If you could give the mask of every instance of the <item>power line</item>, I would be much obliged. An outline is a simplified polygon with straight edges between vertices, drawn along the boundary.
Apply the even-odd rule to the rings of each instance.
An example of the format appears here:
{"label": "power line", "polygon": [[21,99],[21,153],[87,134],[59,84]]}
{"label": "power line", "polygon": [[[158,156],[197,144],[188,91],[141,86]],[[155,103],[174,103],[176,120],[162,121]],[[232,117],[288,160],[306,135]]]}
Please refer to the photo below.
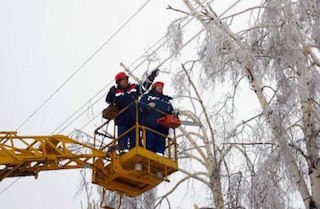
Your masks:
{"label": "power line", "polygon": [[[28,122],[36,113],[39,110],[65,85],[68,81],[72,79],[72,77],[84,67],[102,48],[106,45],[108,40],[110,41],[112,38],[112,36],[110,40],[110,38],[100,47],[96,51],[93,55],[89,57],[86,62],[77,69],[77,71],[72,74],[52,95],[33,112],[16,130],[20,129],[24,124]],[[99,95],[102,92],[110,85],[112,84],[113,80],[111,80],[108,84],[101,89],[87,102],[79,108],[76,112],[71,115],[60,125],[54,130],[51,134],[53,133],[61,127],[69,120],[75,115],[93,99]],[[131,72],[133,72],[139,68],[148,58],[149,57],[156,53],[162,46],[164,46],[171,37],[168,37],[167,40],[158,47],[149,55],[132,70]],[[6,191],[18,181],[22,178],[20,177],[19,177],[0,192],[0,194]],[[86,112],[86,110],[73,120],[65,127],[61,130],[58,132],[60,133],[68,127]],[[101,113],[99,113],[92,119],[82,126],[80,130],[84,129],[87,126],[98,117]],[[162,37],[147,50],[148,51],[150,50],[159,43],[163,39],[168,36],[165,35]],[[152,0],[149,0],[130,18],[129,19],[123,26],[133,18],[145,5],[151,1]],[[130,67],[136,63],[139,59],[143,57],[145,53],[144,53],[133,62],[129,67]],[[181,27],[182,29],[194,19],[194,17],[193,16],[190,20]],[[173,54],[158,66],[159,67],[167,61],[173,56]],[[104,94],[103,96],[98,98],[93,104],[94,105],[104,97]],[[116,32],[116,33],[120,31],[121,27]],[[188,43],[192,41],[188,41],[187,43]]]}
{"label": "power line", "polygon": [[[203,32],[204,32],[206,28],[204,26],[201,30],[192,37],[185,43],[181,46],[180,50],[181,50],[190,43]],[[239,0],[234,3],[218,16],[220,18],[229,11],[241,1],[242,0]],[[84,129],[87,126],[97,118],[97,117],[102,114],[100,113],[96,115],[89,121],[80,128],[80,130]],[[170,56],[169,56],[159,64],[156,68],[158,68],[162,66],[164,64],[174,56],[173,52]],[[138,68],[136,66],[136,68],[134,70]]]}
{"label": "power line", "polygon": [[[190,39],[182,46],[181,46],[180,50],[182,49],[191,42],[197,37],[204,31],[205,31],[206,28],[202,28],[201,30]],[[100,113],[96,115],[92,118],[94,119],[92,119],[82,126],[80,129],[81,130],[87,126],[92,122],[100,115],[102,114]],[[170,56],[169,56],[156,67],[158,68],[160,67],[174,56],[173,52]]]}
{"label": "power line", "polygon": [[[205,30],[205,28],[203,28],[181,47],[180,50],[190,43],[193,40]],[[218,16],[220,17],[229,11],[241,1],[242,0],[238,0],[228,8],[221,14]],[[1,194],[7,190],[19,180],[22,178],[20,177],[15,180],[15,181],[10,184],[4,189],[1,192],[0,190],[0,194]],[[93,119],[88,122],[83,126],[82,126],[80,130],[82,130],[84,128],[97,118],[101,113],[98,113]],[[174,54],[171,54],[170,56],[166,58],[163,62],[162,62],[157,66],[160,67],[162,65],[174,56]],[[100,99],[96,100],[99,101]],[[134,68],[137,69],[137,68],[138,67]],[[100,89],[99,93],[101,91]]]}
{"label": "power line", "polygon": [[[75,115],[81,111],[87,104],[94,99],[101,93],[109,86],[114,82],[112,78],[110,81],[93,96],[86,102],[81,106],[72,114],[62,123],[56,128],[51,132],[51,134],[55,133],[65,124]],[[154,44],[144,53],[133,62],[129,67],[130,67],[135,64],[138,60],[142,58],[144,55],[145,54],[162,40],[165,36],[164,36],[160,39]],[[65,128],[61,130],[57,133],[61,133]],[[100,96],[98,100],[103,99]],[[80,116],[76,117],[79,118],[79,117]],[[74,119],[73,122],[75,121]],[[96,104],[95,102],[94,104]]]}
{"label": "power line", "polygon": [[[88,64],[105,46],[123,29],[148,3],[152,0],[147,0],[139,9],[124,22],[103,44],[87,59],[83,62],[83,64],[78,67],[61,85],[42,103],[20,124],[16,130],[17,131],[25,125],[32,117],[58,93],[70,80]],[[0,192],[0,194],[1,194],[7,190],[18,181],[22,178],[20,177],[19,177]]]}
{"label": "power line", "polygon": [[[72,124],[77,120],[84,114],[88,111],[86,110],[83,111],[69,123],[57,133],[60,133],[70,126]],[[98,103],[104,96],[103,94],[102,96],[97,99],[92,105],[92,106]]]}
{"label": "power line", "polygon": [[[113,81],[111,81],[106,85],[93,96],[89,101],[85,103],[80,107],[72,114],[62,123],[49,134],[52,134],[57,133],[57,131],[71,119],[75,115],[78,113],[97,96],[102,92],[110,85],[111,85]],[[60,133],[64,130],[76,120],[83,114],[88,110],[84,110],[84,112],[80,113],[80,115],[78,116],[73,120],[65,127],[58,132],[59,133]],[[99,97],[99,99],[102,99],[102,97]],[[92,103],[95,104],[96,104],[96,102]]]}
{"label": "power line", "polygon": [[128,19],[111,35],[98,49],[94,51],[95,52],[81,64],[58,88],[42,103],[20,124],[16,130],[17,131],[18,130],[26,124],[33,116],[59,92],[75,75],[79,72],[107,45],[123,28],[140,12],[151,0],[147,0],[136,12],[131,15],[129,19]]}
{"label": "power line", "polygon": [[6,191],[19,180],[22,178],[20,177],[16,179],[14,179],[16,180],[12,182],[6,187],[2,190],[0,191],[0,195],[4,192]]}
{"label": "power line", "polygon": [[[154,54],[168,42],[172,36],[176,35],[175,34],[169,37],[166,34],[162,37],[155,43],[144,53],[139,57],[131,64],[130,63],[129,68],[135,64],[141,58],[156,45],[161,42],[161,40],[167,37],[167,39],[160,45],[150,54],[137,65],[131,72],[133,72],[136,70]],[[58,129],[59,129],[64,125],[73,117],[77,114],[91,101],[101,93],[110,85],[114,82],[113,81],[112,79],[110,82],[101,89],[92,97],[72,114],[61,124],[55,129],[51,132],[51,134],[56,133]],[[84,110],[73,120],[66,126],[58,132],[60,133],[63,131],[79,118],[84,114],[85,114],[86,110]],[[181,30],[182,29],[188,25],[195,17],[193,15],[185,24],[181,26]],[[190,14],[184,18],[183,21],[187,19],[191,14]],[[99,101],[96,101],[92,106],[96,104]],[[103,97],[102,95],[98,100],[102,99]],[[197,10],[200,6],[199,6],[195,9]],[[208,3],[210,3],[214,0],[212,0]],[[204,8],[200,9],[203,10]]]}

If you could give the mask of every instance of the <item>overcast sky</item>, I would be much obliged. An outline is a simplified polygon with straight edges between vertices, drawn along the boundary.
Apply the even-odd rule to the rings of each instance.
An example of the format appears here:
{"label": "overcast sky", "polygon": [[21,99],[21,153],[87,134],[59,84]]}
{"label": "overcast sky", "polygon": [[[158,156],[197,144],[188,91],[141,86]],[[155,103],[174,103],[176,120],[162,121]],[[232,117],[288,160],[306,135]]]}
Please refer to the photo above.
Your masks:
{"label": "overcast sky", "polygon": [[[107,39],[146,1],[138,0],[97,1],[88,0],[0,0],[0,98],[0,130],[14,130],[53,92]],[[181,1],[157,0],[152,0],[138,15],[61,90],[33,117],[19,130],[19,134],[45,135],[49,134],[71,114],[111,80],[118,71],[122,70],[119,65],[121,61],[128,65],[138,57],[156,41],[165,34],[169,23],[182,14],[166,10],[167,4],[183,9],[185,8]],[[79,170],[71,171],[56,171],[40,173],[37,181],[32,177],[22,178],[5,192],[0,195],[1,209],[80,209],[80,200],[84,200],[83,196],[74,198],[80,179]],[[68,135],[72,129],[81,127],[85,122],[92,118],[91,114],[101,111],[105,105],[102,100],[99,104],[63,132]],[[234,2],[233,0],[216,0],[215,7],[216,11],[222,11]],[[196,194],[193,200],[176,203],[174,208],[191,208],[189,204],[197,200]],[[197,33],[199,24],[195,22],[186,29],[190,35]],[[7,179],[0,183],[0,191],[10,184],[15,179]],[[174,60],[167,63],[162,67],[168,70],[178,64]],[[100,118],[85,130],[91,133],[94,126],[100,123]],[[143,74],[146,65],[137,70],[138,75]],[[249,0],[244,1],[243,8],[251,4]],[[165,80],[169,83],[166,75],[161,75],[159,79]],[[162,60],[166,55],[164,51],[160,56]],[[173,92],[168,85],[166,91]],[[195,49],[190,47],[186,50],[191,51]],[[184,196],[177,193],[176,197]]]}

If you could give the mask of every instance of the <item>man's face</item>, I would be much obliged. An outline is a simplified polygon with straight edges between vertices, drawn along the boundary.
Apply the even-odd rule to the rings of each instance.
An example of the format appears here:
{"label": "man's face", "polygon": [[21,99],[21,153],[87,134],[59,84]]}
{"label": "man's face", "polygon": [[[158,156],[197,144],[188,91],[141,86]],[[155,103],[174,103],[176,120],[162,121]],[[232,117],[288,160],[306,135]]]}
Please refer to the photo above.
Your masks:
{"label": "man's face", "polygon": [[161,85],[157,85],[155,88],[155,91],[162,94],[163,92],[163,87]]}
{"label": "man's face", "polygon": [[121,88],[126,88],[128,85],[128,79],[126,78],[124,78],[120,80],[119,85]]}

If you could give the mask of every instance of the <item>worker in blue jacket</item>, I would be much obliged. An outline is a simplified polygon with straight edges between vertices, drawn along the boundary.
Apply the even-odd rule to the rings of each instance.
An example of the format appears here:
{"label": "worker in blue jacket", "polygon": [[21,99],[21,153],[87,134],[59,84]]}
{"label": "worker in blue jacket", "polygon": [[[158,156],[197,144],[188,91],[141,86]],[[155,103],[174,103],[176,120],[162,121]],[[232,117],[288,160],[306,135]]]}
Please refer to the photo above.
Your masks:
{"label": "worker in blue jacket", "polygon": [[[147,93],[143,95],[140,101],[141,119],[141,124],[146,126],[163,134],[164,135],[168,135],[169,129],[165,127],[158,124],[157,120],[167,114],[172,114],[173,108],[171,103],[172,97],[163,94],[163,90],[164,84],[163,82],[155,82],[152,86],[151,90]],[[146,146],[149,150],[163,154],[165,150],[165,137],[162,136],[151,131],[147,130],[146,133]]]}
{"label": "worker in blue jacket", "polygon": [[[116,117],[115,122],[118,127],[118,136],[119,136],[126,131],[135,125],[136,117],[136,108],[134,101],[147,90],[148,90],[152,83],[154,79],[159,73],[159,69],[156,69],[151,72],[151,75],[145,80],[141,86],[133,83],[129,83],[129,79],[128,75],[124,72],[118,73],[115,77],[115,81],[118,86],[112,86],[109,91],[106,98],[106,102],[109,104],[114,104],[118,107],[119,111],[130,105],[129,108]],[[119,148],[121,150],[130,148],[130,149],[134,147],[136,142],[135,137],[135,128],[132,131],[120,138],[118,142]],[[128,142],[130,142],[130,146],[128,146]]]}

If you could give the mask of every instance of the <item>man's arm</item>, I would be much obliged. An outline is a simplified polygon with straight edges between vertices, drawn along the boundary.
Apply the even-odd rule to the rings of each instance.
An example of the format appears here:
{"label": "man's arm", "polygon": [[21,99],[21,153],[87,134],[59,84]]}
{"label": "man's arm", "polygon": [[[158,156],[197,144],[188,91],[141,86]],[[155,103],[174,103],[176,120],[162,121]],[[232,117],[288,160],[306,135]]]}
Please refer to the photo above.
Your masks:
{"label": "man's arm", "polygon": [[147,91],[149,89],[155,78],[156,77],[159,75],[159,71],[161,70],[158,69],[156,69],[151,72],[151,73],[144,82],[143,81],[142,88],[143,92]]}
{"label": "man's arm", "polygon": [[112,86],[109,91],[106,98],[106,101],[109,105],[110,104],[114,103],[115,98],[116,88],[115,86]]}
{"label": "man's arm", "polygon": [[139,102],[140,106],[140,111],[143,112],[147,112],[151,110],[156,107],[156,103],[152,101],[149,100],[148,98],[149,98],[148,94],[144,94],[146,95],[143,95]]}
{"label": "man's arm", "polygon": [[171,101],[173,98],[169,96],[165,96],[166,99],[168,103],[167,106],[167,110],[166,110],[168,114],[174,114],[175,112],[175,111],[171,102]]}
{"label": "man's arm", "polygon": [[146,94],[142,96],[139,102],[140,107],[140,111],[142,112],[146,112],[147,110],[147,105],[148,107],[147,100],[147,96],[148,98],[147,94]]}

